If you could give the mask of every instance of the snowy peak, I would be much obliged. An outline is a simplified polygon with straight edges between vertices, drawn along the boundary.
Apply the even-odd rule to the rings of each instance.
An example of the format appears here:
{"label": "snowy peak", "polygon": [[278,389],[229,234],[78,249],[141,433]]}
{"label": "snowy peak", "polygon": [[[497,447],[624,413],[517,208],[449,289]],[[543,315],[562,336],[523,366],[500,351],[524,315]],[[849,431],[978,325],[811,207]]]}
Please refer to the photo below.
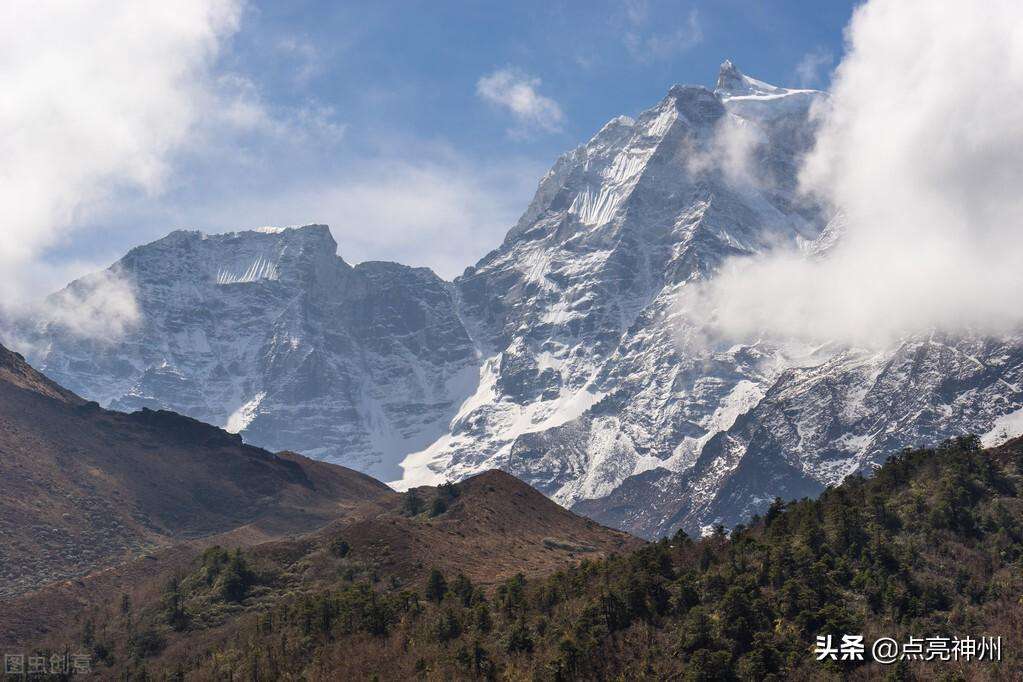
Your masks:
{"label": "snowy peak", "polygon": [[719,91],[732,93],[747,89],[746,78],[731,60],[726,59],[720,66],[716,83],[715,90]]}
{"label": "snowy peak", "polygon": [[[531,204],[505,238],[504,247],[510,247],[521,238],[531,241],[555,236],[562,242],[588,235],[602,241],[607,235],[598,228],[619,226],[627,211],[641,209],[630,200],[645,185],[651,185],[646,207],[657,205],[667,186],[674,185],[673,197],[681,201],[699,191],[708,196],[708,188],[691,184],[701,172],[714,171],[726,175],[724,191],[731,191],[739,178],[748,189],[749,170],[767,185],[792,186],[797,159],[811,144],[813,125],[808,115],[813,102],[824,93],[812,90],[786,89],[746,76],[728,59],[722,65],[714,91],[700,85],[673,85],[659,103],[634,117],[619,116],[610,120],[588,142],[561,156],[541,181]],[[687,207],[679,205],[674,216],[663,216],[673,223]],[[754,213],[764,213],[757,207],[750,207]]]}
{"label": "snowy peak", "polygon": [[794,91],[776,86],[750,77],[741,72],[732,61],[726,59],[720,66],[715,89],[715,93],[722,97],[749,96],[781,95]]}
{"label": "snowy peak", "polygon": [[164,280],[170,276],[183,277],[195,283],[211,283],[222,286],[262,283],[284,280],[306,280],[311,276],[322,276],[328,271],[347,267],[337,255],[337,244],[326,225],[308,225],[300,227],[274,228],[265,227],[251,230],[212,234],[195,231],[178,230],[159,240],[132,250],[114,267],[129,274],[136,280]]}
{"label": "snowy peak", "polygon": [[587,233],[599,240],[605,236],[594,229],[619,224],[629,206],[629,200],[645,175],[652,159],[659,155],[662,164],[674,166],[680,180],[685,177],[687,137],[694,136],[709,139],[726,111],[720,99],[704,86],[674,85],[659,103],[635,117],[619,116],[611,119],[588,142],[561,156],[540,182],[533,200],[514,228],[505,237],[506,248],[524,236],[528,241],[555,235],[563,242]]}

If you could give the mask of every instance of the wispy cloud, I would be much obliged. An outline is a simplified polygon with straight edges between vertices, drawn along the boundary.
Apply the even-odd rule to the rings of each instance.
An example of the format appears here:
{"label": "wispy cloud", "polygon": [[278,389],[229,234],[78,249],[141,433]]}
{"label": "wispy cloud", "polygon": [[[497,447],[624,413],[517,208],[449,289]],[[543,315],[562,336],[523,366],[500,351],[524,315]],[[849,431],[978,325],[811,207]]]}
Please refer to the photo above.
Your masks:
{"label": "wispy cloud", "polygon": [[756,155],[765,141],[763,133],[747,120],[732,115],[722,116],[715,128],[714,132],[705,148],[691,150],[687,158],[687,169],[690,173],[695,174],[718,171],[732,186],[766,187],[771,183],[772,179],[764,175],[756,162]]}
{"label": "wispy cloud", "polygon": [[228,72],[216,75],[203,106],[203,117],[192,126],[188,141],[179,148],[192,153],[209,153],[224,142],[236,147],[247,136],[251,142],[256,141],[265,146],[272,146],[276,140],[285,140],[291,144],[302,144],[314,140],[319,144],[340,142],[347,126],[338,122],[333,107],[319,106],[309,100],[294,106],[271,106],[264,99],[257,84],[251,79],[241,74]]}
{"label": "wispy cloud", "polygon": [[796,81],[803,88],[819,88],[824,84],[827,72],[834,62],[834,54],[820,47],[804,54],[795,68]]}
{"label": "wispy cloud", "polygon": [[703,29],[698,11],[694,8],[690,10],[683,25],[668,31],[649,30],[649,12],[646,2],[635,1],[626,4],[625,12],[626,20],[630,27],[623,35],[624,45],[636,61],[645,62],[668,59],[691,49],[703,42]]}
{"label": "wispy cloud", "polygon": [[476,87],[477,95],[487,102],[510,112],[517,122],[517,127],[512,132],[522,133],[537,130],[556,132],[560,130],[564,117],[561,107],[552,99],[540,93],[541,80],[514,68],[502,68],[482,77],[478,81]]}
{"label": "wispy cloud", "polygon": [[77,280],[74,285],[61,290],[40,303],[33,312],[37,319],[43,319],[52,324],[60,325],[73,334],[90,338],[116,340],[138,323],[140,316],[132,283],[109,270],[102,270]]}
{"label": "wispy cloud", "polygon": [[278,53],[291,62],[292,79],[297,86],[305,86],[323,70],[323,61],[317,47],[309,41],[293,36],[287,36],[278,40],[275,46]]}

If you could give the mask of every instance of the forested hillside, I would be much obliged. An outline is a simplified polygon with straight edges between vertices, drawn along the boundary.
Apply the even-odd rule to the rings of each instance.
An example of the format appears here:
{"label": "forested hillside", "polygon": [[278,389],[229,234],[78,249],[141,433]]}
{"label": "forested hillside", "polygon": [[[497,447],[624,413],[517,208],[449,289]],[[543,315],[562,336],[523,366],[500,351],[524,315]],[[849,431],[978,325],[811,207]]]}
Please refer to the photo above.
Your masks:
{"label": "forested hillside", "polygon": [[[827,679],[1020,679],[1023,620],[1023,446],[1018,440],[995,450],[981,450],[975,437],[963,437],[931,449],[899,452],[871,478],[852,477],[815,500],[774,503],[765,517],[697,541],[680,534],[606,559],[587,560],[542,578],[528,579],[520,575],[483,588],[451,568],[424,572],[425,579],[408,580],[390,573],[379,559],[386,548],[333,535],[323,546],[277,552],[209,550],[141,604],[114,594],[84,620],[74,635],[97,655],[99,670],[155,679],[504,679],[527,680],[642,679],[718,680]],[[1002,636],[1001,661],[902,661],[883,666],[870,660],[870,642],[883,635],[904,643],[909,636]],[[865,662],[817,661],[813,651],[817,635],[863,634],[867,643]],[[458,487],[445,487],[405,509],[406,514],[443,516],[458,496]],[[289,580],[304,571],[317,579]]]}

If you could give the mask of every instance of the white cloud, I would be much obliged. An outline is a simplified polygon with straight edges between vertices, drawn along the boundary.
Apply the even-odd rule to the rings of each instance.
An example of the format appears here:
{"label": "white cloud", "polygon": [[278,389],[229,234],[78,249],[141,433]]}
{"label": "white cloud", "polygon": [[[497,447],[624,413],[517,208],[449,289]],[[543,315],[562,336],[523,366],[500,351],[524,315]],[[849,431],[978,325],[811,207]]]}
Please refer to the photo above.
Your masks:
{"label": "white cloud", "polygon": [[845,233],[824,259],[808,260],[793,253],[775,253],[758,260],[733,262],[699,294],[729,336],[752,336],[761,333],[872,344],[889,342],[904,334],[930,330],[1003,332],[1023,322],[1019,297],[1023,284],[1023,134],[1016,94],[1023,91],[1023,6],[1012,0],[991,0],[979,12],[975,3],[963,1],[936,3],[925,0],[872,0],[857,9],[847,30],[848,51],[835,74],[831,104],[821,115],[822,128],[815,148],[807,158],[800,178],[806,190],[844,213]]}
{"label": "white cloud", "polygon": [[44,319],[53,324],[59,325],[79,336],[101,339],[117,339],[138,323],[140,314],[131,283],[108,270],[103,270],[77,280],[74,285],[63,289],[39,304],[35,312],[37,319]]}
{"label": "white cloud", "polygon": [[630,3],[626,9],[626,16],[633,28],[624,33],[623,38],[626,48],[635,60],[643,62],[668,59],[695,47],[703,41],[703,31],[698,11],[694,7],[687,15],[685,24],[672,31],[660,32],[646,32],[643,27],[648,23],[646,3]]}
{"label": "white cloud", "polygon": [[822,48],[818,48],[803,55],[795,69],[796,79],[801,88],[819,88],[823,84],[828,68],[834,63],[834,57],[832,53]]}
{"label": "white cloud", "polygon": [[[113,192],[130,187],[152,195],[162,190],[170,171],[171,159],[216,95],[210,71],[224,40],[238,28],[241,4],[235,0],[191,0],[125,3],[97,0],[76,3],[15,0],[4,4],[0,17],[0,130],[6,131],[0,143],[0,270],[0,292],[6,304],[30,294],[25,285],[35,277],[30,271],[43,251],[65,239],[77,219]],[[112,310],[116,318],[124,310]]]}
{"label": "white cloud", "polygon": [[507,110],[514,116],[520,127],[517,132],[538,129],[553,132],[559,131],[564,118],[561,108],[554,100],[539,93],[541,80],[512,68],[504,68],[482,77],[478,80],[476,88],[477,95],[487,102]]}
{"label": "white cloud", "polygon": [[762,132],[750,121],[734,115],[722,116],[717,124],[706,148],[702,149],[694,149],[687,155],[687,169],[692,175],[719,170],[727,181],[735,186],[751,186],[762,187],[769,184],[770,179],[761,176],[756,163],[755,155],[765,141]]}
{"label": "white cloud", "polygon": [[291,146],[309,143],[319,146],[340,141],[347,127],[335,120],[335,112],[332,107],[308,104],[272,110],[263,99],[256,83],[246,77],[236,73],[218,74],[207,94],[209,98],[203,110],[202,119],[193,127],[187,149],[192,153],[210,157],[229,166],[231,160],[217,156],[223,143],[237,152],[238,144],[244,144],[243,138],[247,135],[258,141],[260,149],[269,149],[281,142]]}
{"label": "white cloud", "polygon": [[292,72],[292,79],[297,86],[304,87],[322,71],[324,65],[318,49],[310,41],[291,36],[279,39],[276,43],[276,50],[293,63]]}
{"label": "white cloud", "polygon": [[[234,190],[255,174],[263,175],[286,154],[300,155],[312,148],[325,152],[344,134],[331,108],[309,104],[270,107],[262,96],[258,84],[241,74],[225,70],[218,60],[242,21],[243,0],[182,0],[174,3],[91,0],[77,3],[15,1],[0,8],[0,129],[16,133],[0,139],[0,305],[9,316],[30,311],[63,322],[75,332],[110,334],[131,323],[130,284],[105,281],[85,298],[64,301],[99,323],[79,323],[76,310],[56,311],[60,298],[39,305],[38,293],[52,291],[93,266],[79,261],[61,264],[52,251],[66,251],[67,243],[102,243],[117,233],[141,231],[148,224],[144,220],[127,227],[121,215],[145,203],[159,210],[162,199],[182,201],[182,190],[194,184],[217,183],[219,191]],[[296,43],[280,47],[307,62],[315,56]]]}
{"label": "white cloud", "polygon": [[629,23],[635,26],[640,26],[647,22],[649,14],[649,4],[648,0],[626,0],[623,3],[626,19]]}

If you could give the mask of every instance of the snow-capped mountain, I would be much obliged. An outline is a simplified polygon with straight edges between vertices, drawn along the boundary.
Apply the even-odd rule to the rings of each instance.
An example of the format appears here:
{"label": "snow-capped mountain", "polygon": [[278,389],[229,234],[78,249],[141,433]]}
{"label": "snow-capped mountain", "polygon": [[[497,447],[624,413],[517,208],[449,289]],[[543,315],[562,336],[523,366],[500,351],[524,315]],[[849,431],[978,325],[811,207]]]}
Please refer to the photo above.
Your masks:
{"label": "snow-capped mountain", "polygon": [[[291,449],[332,461],[341,461],[386,481],[401,474],[395,463],[407,452],[427,445],[442,434],[477,373],[475,351],[455,311],[452,288],[427,269],[371,261],[352,267],[337,255],[337,245],[326,226],[313,225],[295,229],[269,229],[216,235],[179,231],[130,252],[110,269],[111,275],[131,282],[140,312],[140,324],[116,343],[77,338],[57,324],[44,329],[46,345],[29,349],[49,376],[113,409],[163,408],[177,411],[243,434],[246,441],[273,449]],[[69,286],[88,288],[89,281],[78,281]]]}
{"label": "snow-capped mountain", "polygon": [[[727,428],[736,415],[750,408],[776,363],[761,349],[740,349],[715,359],[716,367],[678,345],[687,322],[674,313],[677,294],[688,282],[710,276],[728,256],[754,253],[782,241],[809,242],[818,235],[821,218],[793,200],[796,159],[811,139],[807,111],[819,92],[782,90],[744,77],[729,63],[724,64],[716,93],[702,87],[675,86],[657,106],[632,119],[615,118],[586,144],[561,158],[540,184],[535,200],[502,245],[457,281],[463,314],[485,359],[479,387],[454,420],[450,434],[404,462],[407,482],[431,480],[430,474],[461,476],[480,467],[499,466],[529,481],[565,505],[608,494],[630,476],[658,466],[680,466],[694,458],[707,431]],[[734,167],[718,161],[730,153]]]}
{"label": "snow-capped mountain", "polygon": [[813,494],[908,444],[929,444],[961,432],[1008,433],[1023,423],[1023,340],[911,338],[885,352],[762,341],[743,345],[715,342],[705,323],[677,305],[684,288],[713,277],[723,262],[786,244],[819,258],[841,236],[841,222],[802,200],[796,192],[798,161],[814,139],[813,105],[827,95],[817,91],[779,88],[746,76],[725,61],[714,89],[675,85],[657,105],[634,118],[616,117],[585,144],[564,155],[544,177],[530,206],[500,246],[450,284],[426,270],[383,263],[345,264],[325,226],[206,235],[182,231],[128,253],[110,272],[133,286],[141,313],[139,325],[114,344],[80,340],[59,324],[40,323],[29,333],[34,364],[71,389],[114,408],[167,407],[233,429],[258,446],[298,450],[410,486],[502,468],[567,506],[642,536],[736,522],[766,507],[772,498]]}

